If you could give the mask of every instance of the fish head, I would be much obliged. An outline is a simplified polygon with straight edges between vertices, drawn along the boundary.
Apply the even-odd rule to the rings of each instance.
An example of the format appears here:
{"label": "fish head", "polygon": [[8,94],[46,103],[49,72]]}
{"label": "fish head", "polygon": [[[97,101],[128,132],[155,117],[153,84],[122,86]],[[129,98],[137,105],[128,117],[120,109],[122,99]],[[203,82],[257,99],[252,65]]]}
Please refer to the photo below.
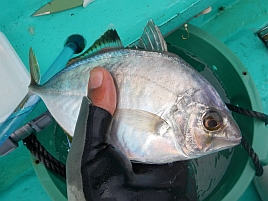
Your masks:
{"label": "fish head", "polygon": [[232,147],[240,143],[241,137],[239,128],[234,120],[231,115],[227,112],[223,110],[218,110],[215,108],[206,108],[208,109],[199,116],[196,116],[196,120],[191,123],[193,123],[191,131],[192,143],[187,145],[193,154],[200,155],[207,154],[215,152]]}
{"label": "fish head", "polygon": [[215,90],[203,91],[199,91],[191,95],[188,99],[188,105],[183,105],[184,111],[184,121],[181,121],[182,117],[178,115],[176,121],[179,127],[183,134],[183,137],[179,140],[183,140],[181,147],[187,158],[194,158],[216,152],[233,147],[239,144],[241,140],[241,133],[239,128],[225,104]]}

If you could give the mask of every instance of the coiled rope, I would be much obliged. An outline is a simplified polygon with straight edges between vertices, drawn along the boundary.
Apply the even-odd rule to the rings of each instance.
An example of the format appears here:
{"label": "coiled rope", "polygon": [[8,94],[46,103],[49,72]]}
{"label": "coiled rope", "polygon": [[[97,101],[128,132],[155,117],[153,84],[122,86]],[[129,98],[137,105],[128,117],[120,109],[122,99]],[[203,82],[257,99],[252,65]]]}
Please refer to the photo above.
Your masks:
{"label": "coiled rope", "polygon": [[37,139],[35,135],[33,134],[30,135],[24,139],[23,138],[23,143],[37,159],[36,163],[39,163],[40,160],[45,166],[45,167],[63,177],[66,178],[66,168],[65,164],[61,163],[60,161],[55,158],[48,152],[46,150]]}
{"label": "coiled rope", "polygon": [[241,143],[244,148],[250,157],[255,167],[256,172],[255,173],[256,176],[262,176],[263,174],[263,168],[260,161],[258,156],[248,142],[244,137],[243,135],[242,138]]}
{"label": "coiled rope", "polygon": [[[255,173],[256,176],[262,176],[263,174],[263,168],[260,161],[258,156],[253,149],[244,136],[242,136],[241,144],[244,148],[248,154],[252,161],[255,167],[256,172]],[[258,112],[246,109],[236,106],[226,103],[228,109],[232,111],[240,114],[258,119],[264,122],[266,126],[268,123],[268,115]]]}

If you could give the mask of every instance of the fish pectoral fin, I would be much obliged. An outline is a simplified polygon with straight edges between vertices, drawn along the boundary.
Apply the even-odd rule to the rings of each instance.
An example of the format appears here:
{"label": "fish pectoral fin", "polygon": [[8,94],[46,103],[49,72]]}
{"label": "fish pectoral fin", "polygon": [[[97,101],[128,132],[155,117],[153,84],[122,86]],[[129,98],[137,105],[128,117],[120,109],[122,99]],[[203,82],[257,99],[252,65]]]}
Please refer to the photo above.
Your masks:
{"label": "fish pectoral fin", "polygon": [[157,115],[143,110],[122,109],[120,109],[116,111],[115,115],[114,115],[116,119],[120,117],[120,121],[121,121],[134,129],[143,132],[147,132],[158,135],[163,135],[170,127],[166,121]]}
{"label": "fish pectoral fin", "polygon": [[124,47],[120,38],[117,32],[114,28],[111,28],[105,32],[100,38],[93,43],[93,45],[88,48],[85,52],[80,55],[69,60],[68,65],[92,54],[97,52],[102,49],[120,48],[124,48]]}
{"label": "fish pectoral fin", "polygon": [[30,48],[29,52],[29,56],[30,72],[31,80],[30,85],[36,85],[40,83],[40,70],[38,62],[36,57],[34,53],[32,48]]}
{"label": "fish pectoral fin", "polygon": [[152,51],[167,52],[167,46],[165,41],[159,29],[154,23],[152,20],[150,20],[145,27],[142,35],[137,42],[132,45],[132,46],[137,48],[139,49],[143,49]]}

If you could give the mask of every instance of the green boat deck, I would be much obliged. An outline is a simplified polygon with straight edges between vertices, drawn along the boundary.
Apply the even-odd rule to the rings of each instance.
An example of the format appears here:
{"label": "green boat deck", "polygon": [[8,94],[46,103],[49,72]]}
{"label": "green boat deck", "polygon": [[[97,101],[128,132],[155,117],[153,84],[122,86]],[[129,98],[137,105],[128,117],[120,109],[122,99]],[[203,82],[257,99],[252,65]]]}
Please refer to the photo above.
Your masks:
{"label": "green boat deck", "polygon": [[[251,76],[260,96],[264,113],[268,114],[268,70],[267,66],[268,56],[268,49],[257,36],[256,32],[268,24],[268,1],[254,0],[239,0],[235,1],[227,0],[193,0],[183,1],[179,0],[165,1],[164,0],[127,2],[123,1],[117,2],[115,6],[111,1],[105,0],[96,0],[85,8],[81,7],[50,15],[35,17],[30,17],[34,12],[50,0],[45,0],[29,1],[31,0],[19,1],[12,0],[8,1],[0,0],[3,9],[0,15],[0,31],[4,33],[16,51],[26,67],[28,68],[28,52],[30,47],[33,47],[41,67],[41,73],[44,73],[62,49],[65,41],[69,35],[78,33],[85,37],[88,47],[113,23],[122,39],[124,44],[128,44],[134,41],[141,35],[144,26],[148,20],[153,19],[156,25],[159,25],[160,29],[164,35],[166,35],[177,28],[197,14],[208,7],[212,5],[212,10],[209,14],[201,16],[188,22],[206,31],[217,38],[229,47],[242,62]],[[41,184],[34,170],[29,152],[25,146],[20,142],[20,147],[6,156],[0,158],[0,171],[1,179],[0,196],[2,201],[19,200],[37,200],[47,201],[51,200]],[[238,201],[259,201],[261,199],[252,181]],[[259,141],[254,149],[258,152],[262,152],[263,147],[268,145],[267,138]],[[34,115],[37,116],[42,113],[45,109],[38,109]],[[262,153],[261,158],[265,158],[268,153]]]}

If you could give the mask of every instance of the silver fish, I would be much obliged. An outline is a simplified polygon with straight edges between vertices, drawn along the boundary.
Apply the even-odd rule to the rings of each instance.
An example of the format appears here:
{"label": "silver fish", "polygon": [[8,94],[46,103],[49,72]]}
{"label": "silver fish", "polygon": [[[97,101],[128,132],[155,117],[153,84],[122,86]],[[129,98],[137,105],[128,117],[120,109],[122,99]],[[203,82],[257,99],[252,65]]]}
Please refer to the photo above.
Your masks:
{"label": "silver fish", "polygon": [[212,85],[188,64],[178,56],[168,52],[163,38],[158,28],[150,21],[147,26],[138,46],[142,46],[144,50],[127,48],[107,49],[73,62],[43,85],[36,84],[40,81],[38,69],[33,68],[37,65],[35,55],[30,50],[31,70],[32,83],[28,88],[31,92],[40,96],[55,119],[69,135],[73,136],[82,98],[87,95],[87,85],[91,69],[96,66],[101,66],[107,69],[113,77],[117,88],[118,96],[117,110],[114,115],[108,135],[109,142],[123,152],[130,160],[134,161],[159,164],[195,158],[235,146],[240,143],[241,136],[239,128],[225,105]]}

